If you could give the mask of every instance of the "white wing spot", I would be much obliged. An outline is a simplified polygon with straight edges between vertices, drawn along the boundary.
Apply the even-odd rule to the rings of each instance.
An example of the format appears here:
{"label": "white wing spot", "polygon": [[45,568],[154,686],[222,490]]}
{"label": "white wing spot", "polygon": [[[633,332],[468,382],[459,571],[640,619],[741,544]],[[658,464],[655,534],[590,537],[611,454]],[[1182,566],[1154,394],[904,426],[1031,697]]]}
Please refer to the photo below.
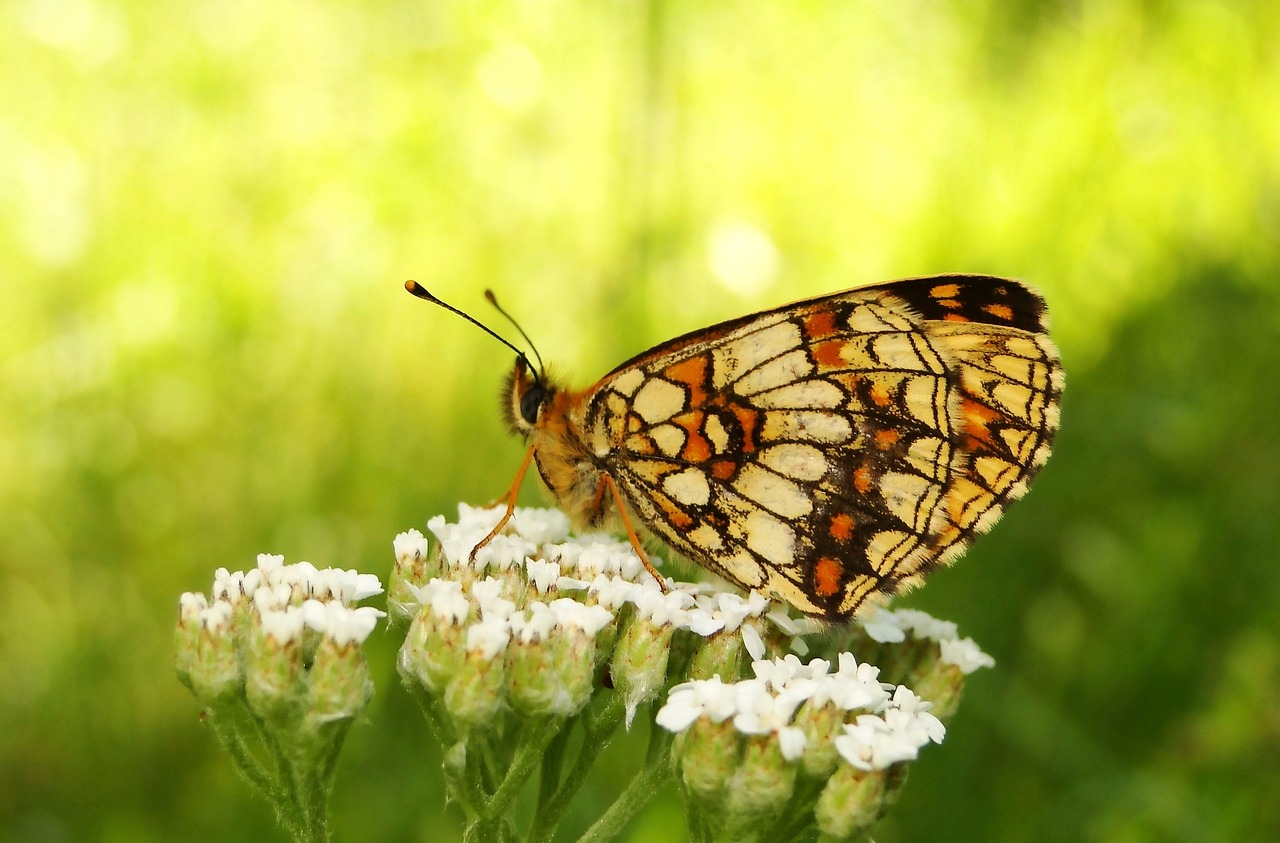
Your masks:
{"label": "white wing spot", "polygon": [[729,576],[745,588],[758,588],[765,582],[766,576],[765,571],[757,561],[747,550],[739,548],[730,556],[715,558],[714,562],[722,567]]}
{"label": "white wing spot", "polygon": [[785,476],[790,477],[802,482],[814,482],[820,480],[827,472],[827,462],[821,450],[813,446],[799,443],[784,443],[771,446],[762,450],[759,457],[759,463]]}
{"label": "white wing spot", "polygon": [[880,485],[881,494],[889,511],[915,532],[921,534],[929,530],[931,517],[941,497],[942,489],[925,478],[914,475],[895,472],[889,472],[883,475]]}
{"label": "white wing spot", "polygon": [[795,534],[791,527],[772,514],[760,509],[756,509],[748,513],[739,526],[739,521],[730,522],[730,529],[736,527],[744,534],[743,538],[747,547],[774,565],[785,565],[794,563]]}
{"label": "white wing spot", "polygon": [[839,387],[827,380],[817,379],[796,382],[763,392],[755,396],[752,402],[754,406],[769,409],[804,408],[838,408],[845,402],[845,394]]}
{"label": "white wing spot", "polygon": [[685,389],[661,378],[650,378],[636,393],[633,404],[635,411],[649,424],[665,421],[683,410],[686,400]]}
{"label": "white wing spot", "polygon": [[761,438],[767,441],[792,440],[804,440],[827,444],[838,444],[846,442],[853,436],[852,425],[846,417],[837,414],[818,411],[793,410],[795,411],[766,411]]}
{"label": "white wing spot", "polygon": [[644,380],[644,374],[641,369],[635,368],[626,371],[620,374],[609,383],[609,387],[613,390],[625,396],[629,397],[634,394]]}
{"label": "white wing spot", "polygon": [[729,445],[729,434],[719,416],[715,414],[708,414],[703,425],[702,432],[713,447],[716,454],[723,454]]}
{"label": "white wing spot", "polygon": [[753,464],[748,464],[742,468],[733,484],[734,489],[743,496],[757,503],[784,518],[792,519],[807,516],[812,512],[813,502],[801,486],[794,482]]}
{"label": "white wing spot", "polygon": [[656,446],[666,456],[673,457],[679,453],[684,446],[686,439],[685,431],[673,424],[666,423],[658,425],[651,430],[650,434]]}
{"label": "white wing spot", "polygon": [[800,349],[796,349],[761,365],[740,378],[734,386],[735,391],[742,395],[750,396],[760,392],[787,385],[813,374],[814,367],[806,352]]}
{"label": "white wing spot", "polygon": [[768,359],[790,349],[799,347],[802,340],[799,327],[789,322],[784,321],[774,325],[752,332],[712,349],[713,365],[713,381],[718,386],[722,386],[736,379],[739,373],[749,371]]}
{"label": "white wing spot", "polygon": [[678,503],[688,506],[698,506],[705,505],[710,500],[710,489],[705,473],[695,468],[689,468],[667,475],[662,482],[662,490]]}

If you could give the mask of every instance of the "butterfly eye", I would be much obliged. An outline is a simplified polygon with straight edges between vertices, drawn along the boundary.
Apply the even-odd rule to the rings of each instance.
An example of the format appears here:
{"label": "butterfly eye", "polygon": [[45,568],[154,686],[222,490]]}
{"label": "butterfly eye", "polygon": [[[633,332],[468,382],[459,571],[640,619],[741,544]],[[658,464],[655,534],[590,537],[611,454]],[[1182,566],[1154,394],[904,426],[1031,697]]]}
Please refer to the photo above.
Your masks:
{"label": "butterfly eye", "polygon": [[520,401],[520,412],[525,422],[531,425],[536,423],[539,409],[545,397],[545,392],[541,385],[535,385],[525,392]]}

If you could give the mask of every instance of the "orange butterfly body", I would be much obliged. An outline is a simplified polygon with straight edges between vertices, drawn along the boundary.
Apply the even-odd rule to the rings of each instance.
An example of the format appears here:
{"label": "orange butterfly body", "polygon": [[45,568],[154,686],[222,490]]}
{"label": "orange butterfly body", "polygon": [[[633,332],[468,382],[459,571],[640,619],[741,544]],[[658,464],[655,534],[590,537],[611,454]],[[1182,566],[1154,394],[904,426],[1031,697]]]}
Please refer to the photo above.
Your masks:
{"label": "orange butterfly body", "polygon": [[1019,497],[1050,454],[1063,378],[1057,352],[1047,335],[1045,302],[1019,282],[986,276],[953,275],[895,281],[789,304],[687,334],[642,353],[581,392],[563,390],[519,358],[509,383],[508,419],[529,440],[529,457],[563,509],[581,526],[599,526],[617,512],[640,550],[631,522],[638,522],[679,553],[740,586],[786,602],[808,614],[831,620],[850,619],[865,602],[916,585],[933,568],[953,560],[973,536],[990,528],[1010,501]]}

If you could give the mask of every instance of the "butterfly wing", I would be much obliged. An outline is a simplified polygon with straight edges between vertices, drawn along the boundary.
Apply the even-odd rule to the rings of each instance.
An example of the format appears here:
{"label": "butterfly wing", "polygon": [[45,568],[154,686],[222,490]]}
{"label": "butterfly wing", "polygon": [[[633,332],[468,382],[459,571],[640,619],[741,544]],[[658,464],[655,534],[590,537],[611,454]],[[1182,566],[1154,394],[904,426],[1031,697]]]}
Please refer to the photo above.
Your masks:
{"label": "butterfly wing", "polygon": [[626,362],[588,392],[584,431],[590,446],[643,524],[678,551],[741,586],[779,597],[809,614],[834,619],[849,618],[867,598],[913,585],[935,565],[954,558],[973,535],[991,527],[1009,501],[1021,495],[1050,451],[1062,381],[1057,353],[1046,334],[1044,300],[1018,282],[982,276],[937,276],[866,287],[792,304],[685,335]]}

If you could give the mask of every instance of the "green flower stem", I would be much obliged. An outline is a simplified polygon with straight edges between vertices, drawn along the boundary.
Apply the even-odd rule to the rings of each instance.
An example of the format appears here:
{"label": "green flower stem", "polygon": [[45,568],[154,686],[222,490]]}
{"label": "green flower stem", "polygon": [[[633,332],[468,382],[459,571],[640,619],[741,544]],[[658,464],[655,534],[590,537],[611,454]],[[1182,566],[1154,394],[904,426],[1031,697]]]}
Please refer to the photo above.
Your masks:
{"label": "green flower stem", "polygon": [[[282,737],[241,702],[233,706],[224,706],[207,718],[218,739],[246,778],[273,806],[281,824],[295,840],[307,843],[327,843],[329,836],[327,825],[327,796],[336,762],[336,748],[322,747],[313,735],[303,735],[296,729]],[[272,760],[273,771],[269,771],[245,742],[244,735],[250,730],[256,734]],[[321,747],[327,756],[319,766],[307,754]],[[322,775],[307,775],[306,770],[323,770]]]}
{"label": "green flower stem", "polygon": [[442,767],[450,796],[458,802],[467,820],[468,827],[478,822],[481,817],[481,806],[485,803],[486,796],[482,788],[467,773],[466,744],[458,743],[445,748],[445,755]]}
{"label": "green flower stem", "polygon": [[531,843],[549,841],[573,797],[582,785],[599,755],[607,746],[625,714],[625,705],[621,695],[614,693],[607,696],[605,704],[593,711],[589,709],[582,717],[584,737],[573,766],[549,799],[541,800],[529,837]]}
{"label": "green flower stem", "polygon": [[539,820],[545,807],[551,804],[560,783],[565,751],[572,727],[580,718],[576,717],[569,720],[548,745],[544,754],[539,775],[539,788],[537,802],[538,810],[534,820],[534,828],[538,828]]}
{"label": "green flower stem", "polygon": [[[670,774],[669,754],[670,736],[666,735],[665,740],[657,741],[651,739],[650,750],[658,743],[665,744],[665,749],[647,754],[645,766],[638,772],[617,799],[606,811],[579,839],[579,843],[597,843],[617,838],[628,821],[648,803]],[[666,731],[654,726],[655,734]]]}
{"label": "green flower stem", "polygon": [[443,748],[453,746],[458,740],[457,736],[443,707],[437,698],[417,682],[405,679],[404,684],[420,707],[428,728],[436,742]]}
{"label": "green flower stem", "polygon": [[564,725],[563,717],[548,716],[528,719],[521,730],[520,741],[504,779],[482,810],[485,823],[490,823],[505,815],[524,784],[541,761],[545,749]]}
{"label": "green flower stem", "polygon": [[228,725],[221,714],[210,711],[206,717],[206,722],[213,731],[217,740],[232,757],[236,765],[252,786],[273,803],[278,803],[283,793],[263,766],[244,743],[234,725]]}
{"label": "green flower stem", "polygon": [[327,796],[331,790],[338,757],[351,723],[351,718],[343,717],[299,730],[294,744],[300,747],[295,769],[307,771],[300,784],[300,801],[310,835],[309,840],[325,841],[329,839],[327,827]]}
{"label": "green flower stem", "polygon": [[503,817],[489,814],[488,810],[491,800],[484,795],[489,792],[484,783],[486,775],[483,754],[478,748],[465,744],[461,744],[465,752],[465,762],[462,775],[465,780],[465,785],[474,796],[478,814],[469,822],[464,834],[464,841],[475,841],[475,843],[487,843],[507,838],[501,832]]}
{"label": "green flower stem", "polygon": [[803,839],[816,824],[812,808],[826,781],[825,779],[809,779],[802,777],[796,783],[795,790],[785,809],[780,813],[778,819],[762,839],[782,843]]}
{"label": "green flower stem", "polygon": [[472,734],[465,738],[469,760],[473,760],[476,765],[474,769],[479,791],[489,795],[495,792],[502,777],[502,761],[503,757],[494,741],[486,736]]}
{"label": "green flower stem", "polygon": [[693,843],[709,843],[712,839],[711,827],[708,818],[708,813],[700,809],[698,800],[685,798],[682,802],[686,808],[686,824],[689,831],[689,840]]}

